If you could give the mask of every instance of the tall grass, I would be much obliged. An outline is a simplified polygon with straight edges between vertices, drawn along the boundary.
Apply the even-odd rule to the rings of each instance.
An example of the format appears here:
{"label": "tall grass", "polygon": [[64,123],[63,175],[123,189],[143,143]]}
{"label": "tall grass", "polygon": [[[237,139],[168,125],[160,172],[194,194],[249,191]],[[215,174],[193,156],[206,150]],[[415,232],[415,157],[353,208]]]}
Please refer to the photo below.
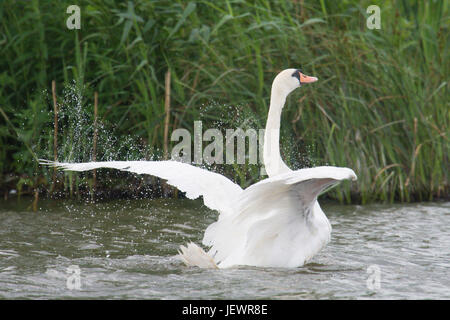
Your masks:
{"label": "tall grass", "polygon": [[[35,181],[43,174],[49,180],[50,174],[35,164],[33,153],[47,152],[52,159],[52,101],[42,97],[54,78],[59,83],[75,83],[80,93],[79,106],[92,114],[93,92],[99,91],[99,118],[116,125],[114,133],[119,138],[132,133],[152,149],[151,153],[162,154],[164,135],[164,75],[171,70],[171,130],[180,127],[193,131],[193,121],[203,119],[203,129],[218,123],[234,123],[231,114],[224,118],[224,106],[244,107],[246,115],[254,125],[263,129],[268,109],[271,81],[278,71],[289,67],[300,68],[307,74],[318,76],[320,81],[295,92],[288,100],[282,119],[282,140],[283,156],[292,167],[329,164],[354,168],[359,178],[358,182],[335,189],[328,195],[342,201],[401,201],[428,200],[449,195],[449,115],[448,1],[287,1],[132,1],[124,2],[87,0],[78,2],[81,9],[81,30],[68,30],[65,25],[68,1],[2,1],[0,8],[0,109],[6,116],[0,116],[0,174],[14,173]],[[224,166],[219,170],[245,186],[259,179],[259,167],[249,166]],[[381,7],[381,30],[366,29],[366,7],[375,3]],[[68,160],[74,143],[73,136],[68,129],[61,138],[62,157]]]}

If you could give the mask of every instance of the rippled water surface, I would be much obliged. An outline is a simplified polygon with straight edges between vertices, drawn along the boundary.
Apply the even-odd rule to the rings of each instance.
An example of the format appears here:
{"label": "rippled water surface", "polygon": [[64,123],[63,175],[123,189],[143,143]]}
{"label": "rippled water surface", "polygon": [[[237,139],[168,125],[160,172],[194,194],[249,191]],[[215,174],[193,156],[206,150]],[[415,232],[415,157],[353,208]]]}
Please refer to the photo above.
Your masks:
{"label": "rippled water surface", "polygon": [[[108,299],[437,299],[450,299],[450,202],[406,205],[385,205],[351,206],[328,204],[321,205],[333,225],[332,242],[306,266],[293,269],[241,267],[224,270],[206,270],[185,267],[175,256],[179,245],[189,241],[200,243],[206,227],[216,219],[216,213],[204,207],[201,201],[179,200],[124,200],[91,204],[63,201],[40,201],[40,212],[34,213],[29,209],[30,200],[0,202],[0,297],[10,299],[22,298],[41,299],[103,298]],[[80,290],[67,288],[74,286],[74,274],[67,273],[72,265],[80,270]],[[377,288],[377,275],[380,281]]]}

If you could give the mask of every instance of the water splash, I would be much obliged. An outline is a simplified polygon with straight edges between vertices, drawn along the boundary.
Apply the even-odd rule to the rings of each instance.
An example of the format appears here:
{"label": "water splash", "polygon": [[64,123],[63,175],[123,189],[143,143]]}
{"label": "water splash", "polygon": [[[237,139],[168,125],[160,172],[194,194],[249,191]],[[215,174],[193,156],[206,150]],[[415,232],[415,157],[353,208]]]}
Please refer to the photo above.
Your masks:
{"label": "water splash", "polygon": [[[244,104],[233,106],[213,101],[206,105],[202,105],[200,109],[200,115],[203,122],[203,130],[210,128],[214,128],[219,129],[225,137],[225,130],[241,128],[245,131],[249,129],[254,129],[257,131],[265,127],[266,115],[259,115],[250,105]],[[304,144],[302,140],[295,139],[298,135],[293,132],[292,124],[287,125],[282,123],[281,127],[280,142],[281,153],[287,164],[294,170],[302,168],[313,167],[319,165],[325,165],[314,155],[318,153],[314,144]],[[224,170],[217,169],[214,171],[224,172]],[[262,164],[262,159],[259,159],[260,167]]]}
{"label": "water splash", "polygon": [[[82,95],[82,91],[75,82],[64,85],[63,94],[63,101],[59,103],[58,120],[58,160],[62,162],[82,162],[93,161],[93,142],[95,129],[94,124],[93,106],[92,102],[86,102]],[[131,134],[123,136],[116,134],[114,126],[99,118],[96,125],[97,131],[97,142],[96,161],[129,160],[142,160],[152,157],[150,148],[139,138]]]}
{"label": "water splash", "polygon": [[[162,152],[147,145],[141,138],[131,134],[118,133],[117,127],[98,117],[94,126],[94,110],[93,99],[89,99],[83,94],[85,90],[74,81],[65,85],[58,100],[57,161],[62,162],[73,162],[110,161],[160,160]],[[85,200],[92,198],[94,182],[96,186],[96,199],[116,197],[147,197],[152,193],[160,194],[159,187],[150,176],[140,176],[113,170],[97,172],[97,179],[93,181],[93,176],[91,172],[86,173],[58,172],[54,180],[46,187],[47,191],[52,190],[52,195],[56,197],[64,197],[68,195],[88,195]],[[46,109],[48,123],[43,129],[38,143],[34,148],[37,152],[37,156],[42,159],[54,159],[54,153],[53,138],[55,130],[54,113]],[[47,101],[47,106],[54,105],[48,92],[42,92]],[[94,134],[97,128],[97,146],[94,159]],[[52,175],[52,170],[48,170],[46,175],[49,183]]]}

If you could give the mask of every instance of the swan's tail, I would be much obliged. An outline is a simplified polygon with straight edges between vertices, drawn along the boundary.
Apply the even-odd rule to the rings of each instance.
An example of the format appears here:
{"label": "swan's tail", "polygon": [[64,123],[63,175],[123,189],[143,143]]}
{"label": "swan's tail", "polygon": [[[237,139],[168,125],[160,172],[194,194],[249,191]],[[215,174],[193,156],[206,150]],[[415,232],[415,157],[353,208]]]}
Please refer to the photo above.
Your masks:
{"label": "swan's tail", "polygon": [[201,248],[194,243],[190,241],[185,248],[185,246],[180,246],[179,257],[187,266],[196,266],[202,268],[209,268],[218,269],[218,267],[214,261],[211,256],[210,256]]}

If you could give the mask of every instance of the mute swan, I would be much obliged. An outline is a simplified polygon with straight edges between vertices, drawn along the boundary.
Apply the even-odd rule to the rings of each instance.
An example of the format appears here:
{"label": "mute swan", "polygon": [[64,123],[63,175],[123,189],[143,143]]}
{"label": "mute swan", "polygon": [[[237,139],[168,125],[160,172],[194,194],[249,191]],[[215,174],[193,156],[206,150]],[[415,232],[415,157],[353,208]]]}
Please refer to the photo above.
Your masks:
{"label": "mute swan", "polygon": [[184,246],[180,246],[179,256],[187,265],[205,268],[225,268],[238,265],[246,265],[266,267],[295,267],[302,266],[316,254],[329,242],[331,234],[331,225],[319,205],[317,197],[323,190],[345,179],[356,180],[356,176],[352,169],[326,166],[291,171],[281,159],[279,147],[279,134],[281,113],[287,97],[292,91],[305,83],[316,82],[317,78],[304,75],[300,70],[288,69],[278,74],[273,81],[264,144],[264,162],[266,171],[269,177],[252,185],[245,190],[222,175],[184,163],[173,161],[120,161],[77,163],[63,163],[41,160],[41,164],[49,165],[72,171],[84,171],[102,168],[112,168],[136,173],[153,175],[167,180],[167,183],[185,192],[188,198],[193,199],[203,196],[204,205],[219,212],[218,220],[207,227],[203,240],[204,245],[210,247],[208,253],[192,242]]}

